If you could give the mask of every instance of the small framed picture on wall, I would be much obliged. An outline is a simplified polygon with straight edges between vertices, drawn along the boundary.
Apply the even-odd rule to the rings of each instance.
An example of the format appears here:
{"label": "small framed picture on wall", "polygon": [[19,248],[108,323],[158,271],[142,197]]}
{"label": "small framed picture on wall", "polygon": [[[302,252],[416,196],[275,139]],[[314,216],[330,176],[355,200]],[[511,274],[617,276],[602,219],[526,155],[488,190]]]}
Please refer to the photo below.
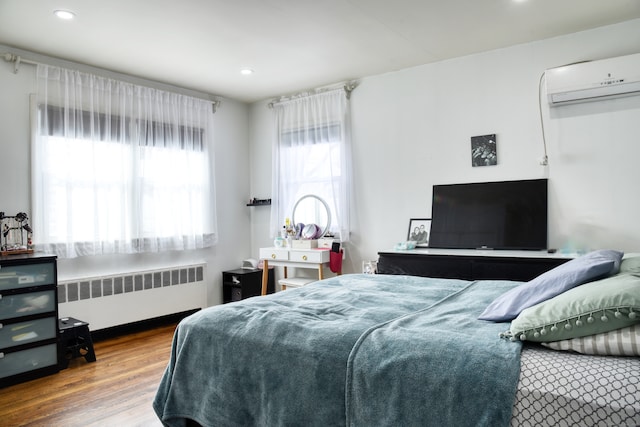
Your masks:
{"label": "small framed picture on wall", "polygon": [[415,241],[417,247],[429,247],[429,239],[431,224],[431,218],[423,219],[418,219],[412,218],[410,221],[407,240],[411,241]]}
{"label": "small framed picture on wall", "polygon": [[491,134],[489,135],[475,136],[471,137],[471,143],[472,165],[473,167],[486,166],[492,166],[497,165],[497,145],[496,134]]}

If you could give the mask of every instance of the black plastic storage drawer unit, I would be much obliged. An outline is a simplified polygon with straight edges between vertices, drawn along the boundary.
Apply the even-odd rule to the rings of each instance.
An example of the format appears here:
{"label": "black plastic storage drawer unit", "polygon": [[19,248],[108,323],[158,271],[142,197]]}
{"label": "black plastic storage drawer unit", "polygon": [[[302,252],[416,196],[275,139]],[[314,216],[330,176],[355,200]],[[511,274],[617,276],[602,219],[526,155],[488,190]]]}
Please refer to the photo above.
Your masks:
{"label": "black plastic storage drawer unit", "polygon": [[0,257],[0,387],[3,387],[58,372],[58,339],[57,268],[55,256],[33,255],[11,255]]}

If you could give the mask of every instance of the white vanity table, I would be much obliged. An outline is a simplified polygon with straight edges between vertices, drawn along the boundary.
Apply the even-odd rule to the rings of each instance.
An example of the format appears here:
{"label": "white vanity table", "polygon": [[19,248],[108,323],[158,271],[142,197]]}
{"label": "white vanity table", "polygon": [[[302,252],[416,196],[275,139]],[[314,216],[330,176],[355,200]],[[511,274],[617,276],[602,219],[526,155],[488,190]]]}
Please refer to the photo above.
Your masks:
{"label": "white vanity table", "polygon": [[[318,269],[318,280],[322,280],[324,276],[323,267],[330,267],[331,253],[329,248],[308,248],[304,246],[301,248],[294,244],[293,247],[275,247],[260,248],[259,257],[263,261],[262,294],[266,296],[268,280],[268,267],[284,267],[284,279],[288,278],[288,268]],[[326,235],[330,228],[331,222],[331,214],[328,204],[320,197],[309,194],[298,199],[292,210],[292,223],[294,228],[298,228],[296,232],[296,238],[307,239],[311,240],[320,238]],[[291,278],[292,280],[297,279],[307,282],[304,278]],[[296,286],[303,285],[296,282]],[[283,289],[285,284],[281,282]],[[337,275],[342,273],[338,270]]]}
{"label": "white vanity table", "polygon": [[260,248],[260,258],[263,262],[262,291],[262,295],[266,295],[268,279],[268,268],[272,266],[277,266],[284,267],[284,278],[287,278],[287,268],[290,267],[310,269],[318,269],[318,279],[321,280],[324,278],[323,266],[329,266],[330,258],[330,250],[327,248],[301,249],[294,249],[278,247],[269,247],[267,248]]}

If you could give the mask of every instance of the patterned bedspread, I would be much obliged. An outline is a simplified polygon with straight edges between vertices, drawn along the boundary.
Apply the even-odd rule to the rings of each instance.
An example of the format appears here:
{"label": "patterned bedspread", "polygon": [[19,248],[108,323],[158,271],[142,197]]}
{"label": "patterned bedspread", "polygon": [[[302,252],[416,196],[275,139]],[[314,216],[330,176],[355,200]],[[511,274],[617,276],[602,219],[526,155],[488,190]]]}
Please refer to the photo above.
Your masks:
{"label": "patterned bedspread", "polygon": [[584,427],[597,426],[640,426],[640,358],[633,357],[592,356],[547,349],[539,346],[532,345],[524,347],[521,357],[521,370],[510,426],[534,427],[555,426],[561,427],[580,426]]}

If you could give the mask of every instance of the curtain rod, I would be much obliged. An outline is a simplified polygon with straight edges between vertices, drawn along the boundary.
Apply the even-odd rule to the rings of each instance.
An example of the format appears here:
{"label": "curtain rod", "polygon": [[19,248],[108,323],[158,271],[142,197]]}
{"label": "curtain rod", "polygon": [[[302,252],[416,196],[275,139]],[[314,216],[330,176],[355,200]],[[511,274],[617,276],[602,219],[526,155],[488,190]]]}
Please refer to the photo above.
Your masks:
{"label": "curtain rod", "polygon": [[[24,60],[21,56],[8,52],[1,55],[3,59],[7,62],[14,62],[14,74],[17,74],[19,70],[21,64],[38,65],[50,65],[48,64],[25,59]],[[221,100],[215,100],[207,99],[190,95],[182,94],[182,95],[204,100],[210,102],[212,105],[212,111],[214,115],[221,104]],[[137,83],[126,82],[131,84],[135,84]]]}
{"label": "curtain rod", "polygon": [[357,86],[357,82],[353,81],[345,84],[341,86],[333,85],[328,87],[318,88],[286,96],[282,96],[275,100],[267,104],[267,107],[271,109],[280,104],[285,103],[292,100],[311,96],[336,90],[344,90],[347,99],[350,99],[351,93]]}
{"label": "curtain rod", "polygon": [[42,65],[39,63],[34,61],[23,59],[19,56],[11,53],[5,53],[3,56],[4,60],[8,62],[13,62],[14,64],[14,74],[17,74],[19,70],[20,65],[23,63],[33,65]]}

